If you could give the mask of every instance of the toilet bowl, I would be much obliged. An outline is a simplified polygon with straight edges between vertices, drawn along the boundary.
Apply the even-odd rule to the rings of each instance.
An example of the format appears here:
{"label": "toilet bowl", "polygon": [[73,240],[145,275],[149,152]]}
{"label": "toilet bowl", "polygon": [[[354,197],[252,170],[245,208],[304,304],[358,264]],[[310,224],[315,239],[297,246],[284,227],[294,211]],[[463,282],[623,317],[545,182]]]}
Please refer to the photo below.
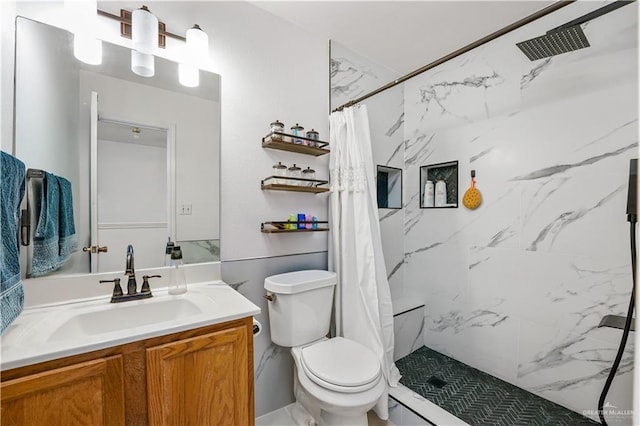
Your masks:
{"label": "toilet bowl", "polygon": [[367,412],[373,408],[385,391],[386,386],[377,357],[371,350],[356,342],[340,337],[325,339],[307,346],[291,348],[291,352],[296,366],[295,379],[304,395],[296,398],[321,425],[367,425]]}

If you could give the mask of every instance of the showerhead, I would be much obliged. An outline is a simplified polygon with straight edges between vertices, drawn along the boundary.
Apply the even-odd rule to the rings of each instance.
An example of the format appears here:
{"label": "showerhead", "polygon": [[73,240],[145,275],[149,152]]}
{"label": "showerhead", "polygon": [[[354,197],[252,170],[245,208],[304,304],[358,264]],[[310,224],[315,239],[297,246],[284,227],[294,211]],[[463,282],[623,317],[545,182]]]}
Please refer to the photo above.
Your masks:
{"label": "showerhead", "polygon": [[532,61],[584,48],[591,46],[579,24],[572,27],[560,30],[554,30],[550,31],[545,35],[528,40],[520,42],[516,44],[528,58]]}
{"label": "showerhead", "polygon": [[628,4],[632,3],[636,0],[618,0],[558,27],[548,31],[545,35],[521,42],[515,44],[532,61],[589,47],[590,45],[581,27],[582,24]]}

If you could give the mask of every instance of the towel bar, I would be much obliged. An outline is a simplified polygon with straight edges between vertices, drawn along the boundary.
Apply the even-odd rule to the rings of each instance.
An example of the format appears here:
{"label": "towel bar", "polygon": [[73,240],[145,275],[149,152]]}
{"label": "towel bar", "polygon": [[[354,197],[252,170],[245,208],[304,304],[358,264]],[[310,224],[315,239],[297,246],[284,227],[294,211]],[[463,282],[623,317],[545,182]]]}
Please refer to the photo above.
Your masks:
{"label": "towel bar", "polygon": [[[31,242],[32,205],[38,198],[30,199],[30,196],[33,197],[35,192],[42,192],[42,181],[46,173],[42,170],[29,168],[26,173],[25,192],[25,200],[26,208],[22,210],[20,223],[21,244],[24,246],[29,246]],[[39,180],[39,187],[37,191],[31,187],[31,179],[35,179]]]}

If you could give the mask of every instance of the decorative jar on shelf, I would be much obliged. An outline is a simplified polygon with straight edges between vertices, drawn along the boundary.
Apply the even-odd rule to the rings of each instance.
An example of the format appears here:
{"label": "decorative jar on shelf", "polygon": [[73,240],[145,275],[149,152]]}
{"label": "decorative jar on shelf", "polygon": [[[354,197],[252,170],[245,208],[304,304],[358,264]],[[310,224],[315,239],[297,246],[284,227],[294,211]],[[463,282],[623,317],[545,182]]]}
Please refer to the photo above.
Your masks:
{"label": "decorative jar on shelf", "polygon": [[[307,168],[302,171],[302,177],[306,179],[314,180],[315,178],[315,170],[311,169],[309,165]],[[310,182],[312,181],[306,182],[306,181],[301,184],[306,186],[313,187],[315,182]]]}
{"label": "decorative jar on shelf", "polygon": [[[314,141],[318,141],[319,139],[319,133],[313,129],[310,129],[312,130],[306,132],[306,137],[309,139],[313,139]],[[314,147],[318,145],[317,142],[310,141],[306,140],[305,143],[310,146],[314,146]]]}
{"label": "decorative jar on shelf", "polygon": [[[273,133],[278,132],[279,133],[285,133],[285,125],[281,122],[278,121],[280,120],[276,120],[276,121],[271,123],[270,126],[270,131]],[[277,134],[273,134],[271,138],[278,140],[282,140],[284,136]]]}
{"label": "decorative jar on shelf", "polygon": [[297,122],[296,125],[291,127],[291,133],[294,137],[294,143],[297,144],[303,144],[304,140],[299,138],[295,138],[295,136],[300,136],[304,137],[305,135],[304,131],[304,127],[300,126]]}
{"label": "decorative jar on shelf", "polygon": [[287,175],[287,166],[283,164],[279,162],[273,166],[273,176],[281,177],[283,178],[276,178],[274,179],[274,183],[279,184],[287,184],[288,180],[286,179]]}
{"label": "decorative jar on shelf", "polygon": [[[289,167],[288,170],[288,177],[293,178],[300,178],[301,176],[301,168],[293,164],[293,166]],[[289,179],[288,182],[289,185],[297,186],[301,184],[301,181],[294,179]]]}

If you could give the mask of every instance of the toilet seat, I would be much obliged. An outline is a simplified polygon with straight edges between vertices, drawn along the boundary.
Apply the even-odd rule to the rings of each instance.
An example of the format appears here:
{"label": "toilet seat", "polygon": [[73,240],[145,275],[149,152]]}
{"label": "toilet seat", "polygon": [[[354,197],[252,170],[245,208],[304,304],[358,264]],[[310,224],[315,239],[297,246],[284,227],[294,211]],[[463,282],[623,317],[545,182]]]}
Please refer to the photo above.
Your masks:
{"label": "toilet seat", "polygon": [[340,337],[336,337],[316,343],[301,349],[301,365],[308,378],[323,388],[338,392],[347,393],[363,392],[376,386],[380,379],[381,373],[380,363],[375,354],[368,348],[354,341]]}

